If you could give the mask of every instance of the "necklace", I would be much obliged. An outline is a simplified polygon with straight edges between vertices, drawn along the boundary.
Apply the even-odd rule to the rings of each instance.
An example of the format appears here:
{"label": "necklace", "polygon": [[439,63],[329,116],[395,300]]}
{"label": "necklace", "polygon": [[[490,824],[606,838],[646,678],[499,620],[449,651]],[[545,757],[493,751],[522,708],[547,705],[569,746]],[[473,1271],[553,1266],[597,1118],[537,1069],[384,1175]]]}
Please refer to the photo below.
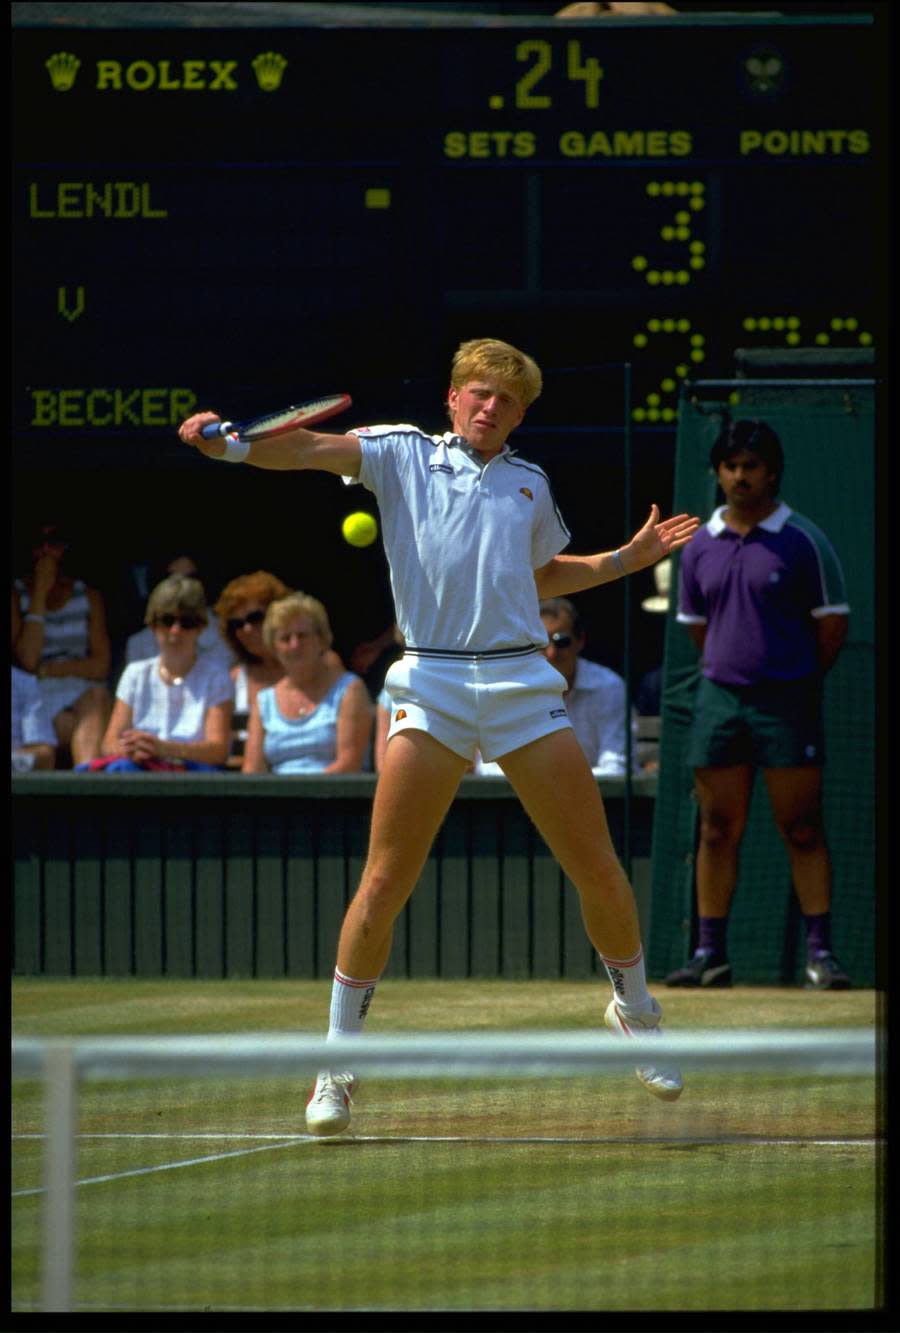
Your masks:
{"label": "necklace", "polygon": [[179,686],[184,683],[185,675],[175,675],[164,665],[160,662],[160,673],[164,683],[175,686]]}
{"label": "necklace", "polygon": [[[283,710],[287,713],[292,713],[299,717],[307,715],[314,711],[318,705],[319,700],[312,700],[306,693],[306,697],[292,703]],[[287,691],[300,693],[301,687],[293,685],[286,682]]]}

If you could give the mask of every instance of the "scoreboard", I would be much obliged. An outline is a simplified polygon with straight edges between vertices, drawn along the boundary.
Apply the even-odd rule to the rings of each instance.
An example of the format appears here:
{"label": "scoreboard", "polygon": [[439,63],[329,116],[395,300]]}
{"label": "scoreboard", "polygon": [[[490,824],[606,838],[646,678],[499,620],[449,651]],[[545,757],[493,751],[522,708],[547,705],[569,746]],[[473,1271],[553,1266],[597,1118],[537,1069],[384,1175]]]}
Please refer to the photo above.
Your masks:
{"label": "scoreboard", "polygon": [[546,368],[548,389],[529,420],[577,425],[622,422],[621,383],[610,367],[632,364],[634,426],[671,429],[683,380],[731,373],[735,347],[874,346],[886,278],[882,253],[883,36],[867,12],[856,15],[632,24],[547,22],[479,28],[18,30],[14,34],[14,449],[23,461],[87,437],[113,451],[150,442],[177,451],[172,427],[194,407],[213,405],[236,417],[321,391],[350,390],[362,409],[404,420],[440,406],[449,354],[461,338],[489,334],[521,343]]}

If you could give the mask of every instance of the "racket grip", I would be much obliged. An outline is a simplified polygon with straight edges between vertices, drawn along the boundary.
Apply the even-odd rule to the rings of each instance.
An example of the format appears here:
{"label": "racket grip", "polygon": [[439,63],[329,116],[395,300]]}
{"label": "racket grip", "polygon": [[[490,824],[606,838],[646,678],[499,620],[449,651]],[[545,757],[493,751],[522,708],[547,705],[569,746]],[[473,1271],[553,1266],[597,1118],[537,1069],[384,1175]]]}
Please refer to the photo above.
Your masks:
{"label": "racket grip", "polygon": [[220,436],[224,436],[232,429],[233,423],[227,421],[211,422],[200,430],[203,438],[210,439]]}

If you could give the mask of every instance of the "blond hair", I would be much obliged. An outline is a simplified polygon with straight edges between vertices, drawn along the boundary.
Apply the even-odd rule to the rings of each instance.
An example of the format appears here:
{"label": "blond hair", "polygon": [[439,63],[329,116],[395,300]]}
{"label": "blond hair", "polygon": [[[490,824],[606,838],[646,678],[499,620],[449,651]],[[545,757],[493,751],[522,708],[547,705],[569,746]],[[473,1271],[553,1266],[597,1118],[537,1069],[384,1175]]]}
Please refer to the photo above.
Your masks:
{"label": "blond hair", "polygon": [[203,585],[196,577],[183,574],[175,574],[169,576],[156,585],[150,594],[146,607],[145,624],[152,626],[159,617],[164,614],[192,615],[199,619],[204,626],[209,622]]}
{"label": "blond hair", "polygon": [[475,379],[494,378],[504,381],[513,391],[523,409],[528,408],[540,395],[542,388],[542,377],[540,369],[534,360],[508,343],[494,339],[485,338],[462,342],[453,357],[451,373],[451,387],[458,390]]}
{"label": "blond hair", "polygon": [[332,632],[328,616],[324,605],[314,597],[301,592],[297,592],[271,602],[268,606],[262,628],[263,641],[270,652],[274,653],[277,634],[300,615],[311,618],[317,633],[325,648],[330,648],[333,640]]}

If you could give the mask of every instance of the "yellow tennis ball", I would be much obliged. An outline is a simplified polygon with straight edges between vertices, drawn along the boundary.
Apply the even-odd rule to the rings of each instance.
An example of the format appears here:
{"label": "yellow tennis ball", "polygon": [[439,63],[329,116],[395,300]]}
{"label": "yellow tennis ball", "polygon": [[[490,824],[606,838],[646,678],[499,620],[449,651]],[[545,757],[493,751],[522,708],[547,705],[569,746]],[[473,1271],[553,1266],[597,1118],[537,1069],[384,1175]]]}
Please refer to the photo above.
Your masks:
{"label": "yellow tennis ball", "polygon": [[370,513],[359,511],[346,516],[343,521],[341,530],[344,538],[350,545],[357,547],[367,547],[375,541],[378,533],[378,527],[375,519]]}

